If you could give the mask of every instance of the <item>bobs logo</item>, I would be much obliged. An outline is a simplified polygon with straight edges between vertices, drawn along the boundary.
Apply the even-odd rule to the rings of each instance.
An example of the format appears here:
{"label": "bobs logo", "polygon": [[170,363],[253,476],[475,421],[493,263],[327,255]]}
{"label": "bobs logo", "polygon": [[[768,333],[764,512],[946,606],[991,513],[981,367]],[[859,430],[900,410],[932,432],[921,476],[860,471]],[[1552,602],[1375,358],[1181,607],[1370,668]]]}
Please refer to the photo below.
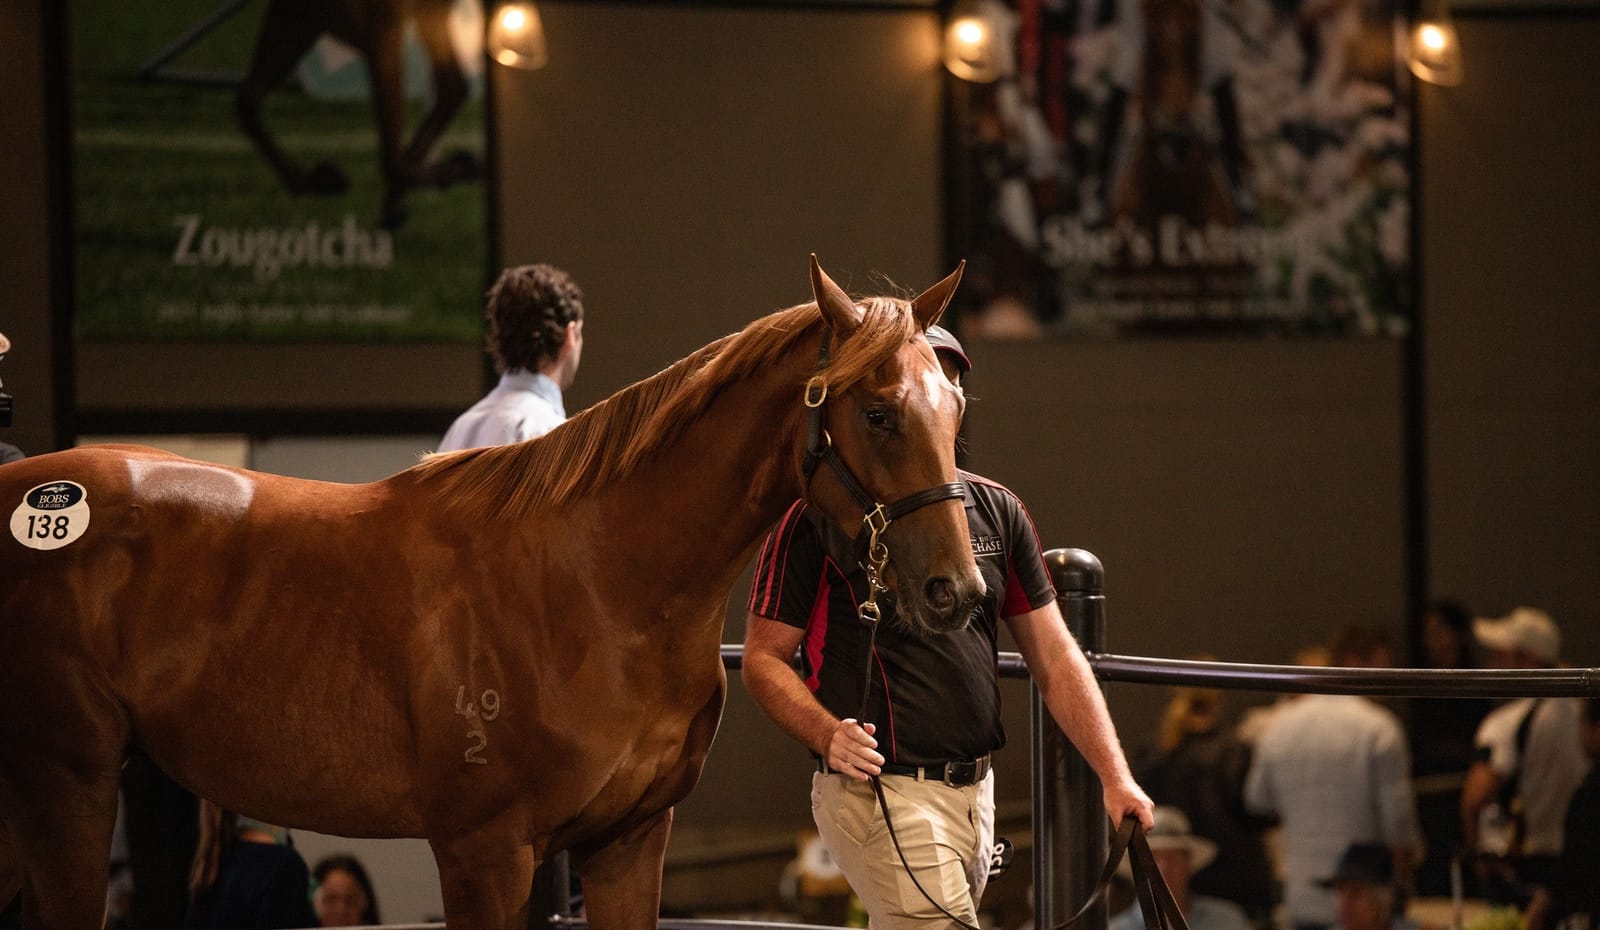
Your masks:
{"label": "bobs logo", "polygon": [[36,487],[25,494],[25,504],[35,510],[48,511],[63,510],[72,507],[85,497],[84,487],[72,482],[59,481]]}

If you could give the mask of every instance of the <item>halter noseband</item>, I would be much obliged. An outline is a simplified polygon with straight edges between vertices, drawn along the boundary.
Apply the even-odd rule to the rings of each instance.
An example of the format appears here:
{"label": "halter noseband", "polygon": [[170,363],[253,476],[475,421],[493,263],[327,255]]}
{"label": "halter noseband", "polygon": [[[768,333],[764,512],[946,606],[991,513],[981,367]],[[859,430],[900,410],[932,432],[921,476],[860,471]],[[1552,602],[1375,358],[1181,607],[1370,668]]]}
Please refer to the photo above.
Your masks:
{"label": "halter noseband", "polygon": [[886,589],[881,582],[881,573],[888,560],[887,546],[880,539],[892,522],[928,504],[964,497],[964,487],[959,481],[937,485],[911,494],[887,505],[875,500],[835,451],[830,437],[821,422],[829,388],[823,374],[828,364],[831,330],[824,328],[821,338],[817,371],[805,384],[803,399],[808,410],[807,443],[803,472],[808,484],[819,463],[826,462],[849,494],[864,511],[862,526],[856,537],[856,550],[861,551],[862,532],[867,534],[863,567],[867,572],[869,587],[867,600],[860,605],[862,620],[875,624],[879,618],[876,596]]}

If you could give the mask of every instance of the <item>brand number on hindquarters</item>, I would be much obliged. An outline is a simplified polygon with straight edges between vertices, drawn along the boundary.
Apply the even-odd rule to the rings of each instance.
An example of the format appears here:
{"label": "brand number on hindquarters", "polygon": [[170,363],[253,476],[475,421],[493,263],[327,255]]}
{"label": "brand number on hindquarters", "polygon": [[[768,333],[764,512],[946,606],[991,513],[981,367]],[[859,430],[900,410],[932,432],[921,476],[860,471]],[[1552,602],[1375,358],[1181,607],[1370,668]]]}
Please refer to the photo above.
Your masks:
{"label": "brand number on hindquarters", "polygon": [[499,695],[494,689],[484,690],[475,702],[467,698],[467,686],[461,684],[458,688],[455,703],[455,712],[473,722],[465,734],[471,743],[464,754],[464,761],[469,764],[486,765],[489,761],[481,755],[489,743],[482,723],[494,720],[499,714],[501,707]]}

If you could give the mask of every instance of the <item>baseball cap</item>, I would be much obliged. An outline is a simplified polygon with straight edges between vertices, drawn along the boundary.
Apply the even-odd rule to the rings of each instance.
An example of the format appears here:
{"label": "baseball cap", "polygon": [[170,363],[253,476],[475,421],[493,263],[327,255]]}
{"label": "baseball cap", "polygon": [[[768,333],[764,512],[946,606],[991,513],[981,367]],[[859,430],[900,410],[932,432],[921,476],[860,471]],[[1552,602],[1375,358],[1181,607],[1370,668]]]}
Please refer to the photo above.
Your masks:
{"label": "baseball cap", "polygon": [[1546,612],[1535,608],[1518,606],[1505,617],[1497,619],[1478,618],[1473,621],[1473,631],[1478,642],[1488,649],[1507,652],[1520,651],[1542,662],[1553,663],[1559,658],[1561,638],[1558,627]]}
{"label": "baseball cap", "polygon": [[1318,885],[1328,888],[1342,882],[1382,885],[1392,885],[1394,881],[1394,864],[1392,851],[1386,845],[1370,843],[1358,843],[1347,847],[1341,855],[1332,876],[1317,881]]}
{"label": "baseball cap", "polygon": [[958,367],[963,374],[970,372],[972,365],[961,344],[951,332],[937,325],[932,325],[927,328],[925,335],[928,342],[936,352],[946,352],[951,354],[954,358]]}
{"label": "baseball cap", "polygon": [[[1155,824],[1145,836],[1152,851],[1169,850],[1181,850],[1189,853],[1191,871],[1198,872],[1214,860],[1217,853],[1217,845],[1210,840],[1193,834],[1189,819],[1182,809],[1171,806],[1156,806],[1153,812]],[[1124,859],[1119,865],[1119,873],[1126,878],[1132,878],[1130,859]]]}

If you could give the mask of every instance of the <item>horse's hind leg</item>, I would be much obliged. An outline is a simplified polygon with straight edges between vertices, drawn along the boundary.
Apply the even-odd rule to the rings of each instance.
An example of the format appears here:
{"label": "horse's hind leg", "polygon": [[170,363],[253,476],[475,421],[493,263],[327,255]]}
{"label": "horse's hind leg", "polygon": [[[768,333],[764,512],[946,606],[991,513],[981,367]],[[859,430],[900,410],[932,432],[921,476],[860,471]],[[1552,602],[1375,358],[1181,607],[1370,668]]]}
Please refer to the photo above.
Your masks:
{"label": "horse's hind leg", "polygon": [[14,653],[0,664],[0,680],[5,683],[5,700],[0,701],[0,816],[8,844],[22,864],[22,927],[26,930],[93,930],[102,926],[105,914],[112,833],[116,816],[121,767],[130,734],[125,710],[100,684],[85,655],[69,648],[57,650],[31,643],[29,661],[19,661]]}
{"label": "horse's hind leg", "polygon": [[372,103],[378,130],[379,153],[385,186],[380,222],[386,229],[397,229],[405,223],[404,195],[409,183],[401,142],[405,121],[403,25],[395,10],[373,23],[365,50],[371,86]]}
{"label": "horse's hind leg", "polygon": [[22,922],[23,930],[68,930],[101,928],[105,916],[110,850],[119,781],[115,764],[89,766],[42,764],[34,768],[37,776],[18,786],[24,806],[20,815],[7,824],[15,849],[25,864]]}
{"label": "horse's hind leg", "polygon": [[348,177],[331,162],[319,162],[308,172],[290,158],[267,129],[261,115],[263,99],[285,78],[325,28],[316,4],[289,0],[273,0],[266,10],[249,69],[236,95],[236,115],[241,129],[267,161],[285,188],[294,194],[339,194],[349,189]]}
{"label": "horse's hind leg", "polygon": [[418,33],[429,59],[433,86],[433,102],[411,139],[401,160],[410,174],[408,183],[444,186],[460,181],[476,179],[481,172],[477,158],[466,151],[456,151],[442,161],[430,161],[430,154],[469,95],[468,83],[457,59],[449,28],[449,19],[455,0],[426,0],[416,6],[416,21]]}
{"label": "horse's hind leg", "polygon": [[672,808],[668,808],[624,835],[601,847],[585,851],[579,857],[579,871],[583,879],[585,910],[590,927],[596,930],[608,930],[656,926],[660,906],[663,860],[673,816]]}
{"label": "horse's hind leg", "polygon": [[379,124],[386,189],[381,224],[395,230],[406,220],[405,196],[411,188],[424,185],[440,187],[481,177],[481,166],[477,156],[461,150],[440,161],[430,161],[430,154],[468,96],[468,83],[457,59],[448,27],[454,0],[420,0],[414,7],[414,22],[428,57],[432,79],[433,101],[402,150],[400,142],[403,131],[404,100],[401,23],[394,23],[392,38],[382,31],[374,36],[369,56],[375,112]]}

